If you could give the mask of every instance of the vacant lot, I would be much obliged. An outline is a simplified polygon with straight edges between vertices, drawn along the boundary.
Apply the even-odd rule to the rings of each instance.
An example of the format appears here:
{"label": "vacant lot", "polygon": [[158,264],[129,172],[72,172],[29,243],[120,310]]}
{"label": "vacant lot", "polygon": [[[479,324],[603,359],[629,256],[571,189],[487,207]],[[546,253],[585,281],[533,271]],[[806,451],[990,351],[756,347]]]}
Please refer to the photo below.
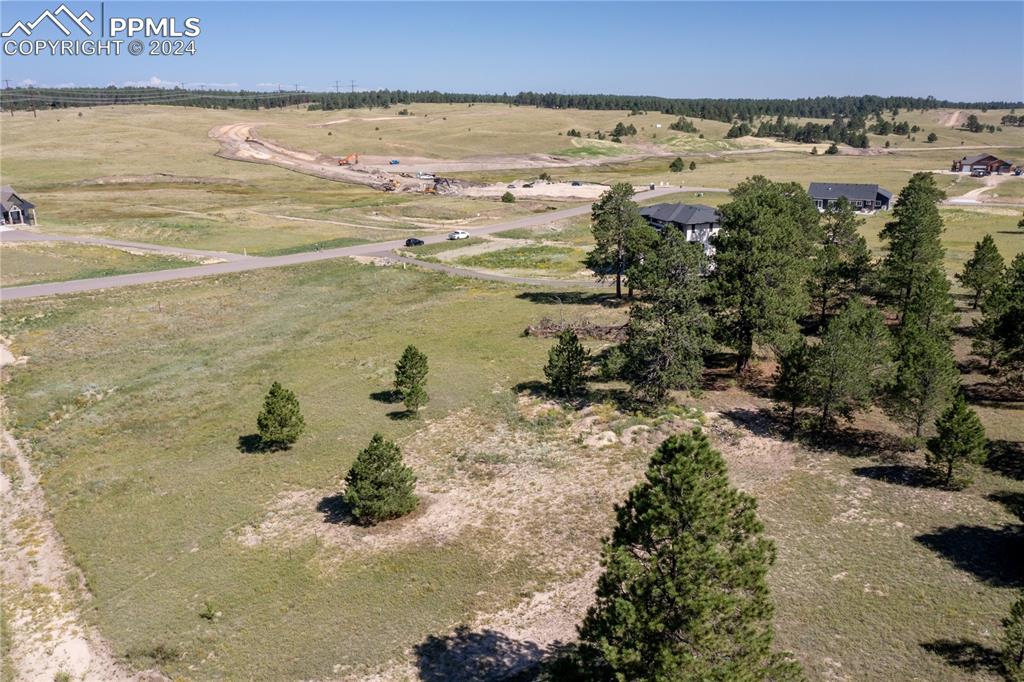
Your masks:
{"label": "vacant lot", "polygon": [[185,260],[166,256],[135,254],[123,250],[105,247],[53,242],[7,243],[0,244],[0,286],[13,286],[65,280],[80,279],[187,266],[195,263]]}
{"label": "vacant lot", "polygon": [[[654,443],[666,433],[704,423],[727,455],[735,481],[758,496],[769,531],[779,542],[779,562],[772,575],[782,645],[794,650],[815,677],[841,679],[986,679],[999,622],[1020,582],[1008,553],[1017,525],[1014,502],[1024,491],[1020,470],[1019,404],[991,404],[980,413],[1008,458],[964,494],[916,487],[897,475],[921,460],[901,451],[888,423],[877,417],[862,421],[841,450],[785,443],[772,435],[764,400],[713,377],[707,395],[654,419],[623,414],[600,400],[579,415],[512,391],[523,382],[538,381],[550,341],[521,336],[522,328],[542,317],[622,320],[623,311],[594,294],[532,292],[407,270],[336,262],[89,296],[6,304],[3,332],[28,362],[11,370],[7,390],[12,426],[31,449],[59,527],[94,594],[89,612],[117,651],[136,666],[158,665],[169,673],[198,677],[313,678],[356,676],[374,670],[393,680],[436,669],[466,673],[430,636],[445,638],[458,623],[489,636],[456,635],[452,648],[509,644],[514,668],[534,661],[554,639],[570,638],[590,595],[599,538],[610,528],[612,505],[639,476]],[[352,527],[339,514],[335,499],[348,464],[375,430],[400,440],[419,477],[423,508],[410,518],[367,531]],[[239,439],[251,433],[263,393],[274,379],[297,391],[309,429],[290,452],[252,454],[239,449]],[[394,359],[412,341],[430,356],[429,403],[420,420],[399,419],[387,396]],[[980,655],[980,665],[969,671],[948,662],[964,653]]]}

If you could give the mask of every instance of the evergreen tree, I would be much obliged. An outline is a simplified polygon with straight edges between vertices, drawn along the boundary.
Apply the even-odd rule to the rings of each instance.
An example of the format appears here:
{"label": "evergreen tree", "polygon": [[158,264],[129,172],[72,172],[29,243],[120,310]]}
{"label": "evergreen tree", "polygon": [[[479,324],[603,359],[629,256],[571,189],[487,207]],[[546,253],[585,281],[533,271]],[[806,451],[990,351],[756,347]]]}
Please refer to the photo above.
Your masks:
{"label": "evergreen tree", "polygon": [[297,398],[291,390],[283,388],[276,380],[270,388],[265,398],[263,409],[257,417],[257,425],[262,447],[270,449],[286,449],[297,440],[303,431],[305,426]]}
{"label": "evergreen tree", "polygon": [[780,356],[773,392],[773,399],[789,405],[788,426],[788,438],[795,436],[797,409],[812,405],[813,389],[810,372],[813,350],[801,337],[801,341],[795,344]]}
{"label": "evergreen tree", "polygon": [[821,248],[816,255],[808,284],[812,302],[820,315],[820,323],[824,325],[829,309],[857,289],[870,269],[870,254],[865,239],[859,233],[857,228],[865,222],[855,214],[853,207],[846,198],[840,198],[823,216]]}
{"label": "evergreen tree", "polygon": [[951,293],[951,285],[942,266],[936,264],[925,271],[913,291],[907,305],[905,316],[915,318],[928,332],[948,341],[959,317],[955,314],[955,303]]}
{"label": "evergreen tree", "polygon": [[1017,599],[1012,606],[1008,617],[1003,620],[1004,630],[1004,640],[1002,652],[1002,665],[1008,682],[1024,682],[1024,590],[1021,590]]}
{"label": "evergreen tree", "polygon": [[836,155],[839,153],[839,149],[836,143],[833,142],[826,150],[824,153],[827,155]]}
{"label": "evergreen tree", "polygon": [[806,192],[796,183],[775,183],[759,175],[741,183],[731,191],[733,200],[721,207],[722,227],[716,239],[715,267],[711,278],[720,335],[737,353],[737,371],[744,369],[753,355],[755,345],[768,345],[778,348],[788,347],[799,333],[796,320],[806,311],[809,303],[806,284],[814,242],[819,236],[819,214]]}
{"label": "evergreen tree", "polygon": [[559,336],[557,344],[551,348],[547,365],[544,369],[544,373],[548,381],[551,392],[556,395],[569,398],[577,397],[586,391],[586,366],[588,361],[589,353],[580,342],[576,333],[570,329],[565,329]]}
{"label": "evergreen tree", "polygon": [[695,171],[697,166],[696,162],[692,160],[691,161],[689,165],[689,170],[691,171]]}
{"label": "evergreen tree", "polygon": [[412,470],[403,463],[400,449],[395,443],[386,440],[379,434],[374,434],[368,446],[359,453],[345,479],[346,485],[344,497],[354,517],[362,524],[371,525],[408,514],[416,508],[419,500],[414,493],[416,479]]}
{"label": "evergreen tree", "polygon": [[651,682],[663,680],[776,681],[801,679],[799,666],[773,651],[772,607],[765,576],[774,559],[774,544],[763,536],[763,527],[756,514],[756,500],[730,486],[724,461],[700,431],[667,439],[653,455],[644,482],[631,489],[626,502],[617,508],[617,528],[602,550],[603,575],[598,579],[597,599],[580,627],[583,659],[591,665],[587,679],[628,680],[632,682]]}
{"label": "evergreen tree", "polygon": [[909,317],[897,334],[897,353],[898,363],[893,384],[886,399],[886,410],[893,419],[911,429],[916,439],[921,437],[924,426],[947,406],[959,384],[959,375],[948,340],[926,330],[914,317]]}
{"label": "evergreen tree", "polygon": [[993,335],[1000,347],[999,362],[1009,384],[1019,387],[1024,386],[1024,254],[1018,254],[1013,260],[1005,275],[1004,282],[1000,289],[1003,303],[994,324]]}
{"label": "evergreen tree", "polygon": [[926,141],[929,143],[933,143],[937,141],[938,137],[934,132],[930,132],[927,137]]}
{"label": "evergreen tree", "polygon": [[428,370],[428,363],[426,355],[422,353],[413,345],[408,345],[396,364],[394,385],[396,390],[403,400],[409,412],[416,412],[427,402],[428,397],[425,391],[425,383]]}
{"label": "evergreen tree", "polygon": [[685,165],[683,161],[680,157],[676,157],[669,165],[669,170],[672,172],[681,172],[685,169]]}
{"label": "evergreen tree", "polygon": [[943,226],[936,203],[946,196],[938,189],[931,174],[920,172],[915,174],[901,192],[893,209],[893,220],[886,224],[880,234],[883,241],[888,243],[888,251],[881,265],[879,274],[880,298],[891,304],[895,309],[900,323],[905,318],[913,296],[931,270],[942,265],[944,250],[940,242]]}
{"label": "evergreen tree", "polygon": [[616,284],[616,297],[622,298],[622,278],[628,275],[629,268],[640,260],[645,252],[657,241],[657,233],[640,214],[638,205],[632,200],[634,190],[630,183],[618,183],[604,193],[592,207],[592,229],[596,245],[586,258],[586,265],[600,277],[614,276]]}
{"label": "evergreen tree", "polygon": [[712,321],[702,304],[706,283],[704,276],[706,261],[702,245],[688,242],[680,230],[669,227],[655,247],[635,270],[634,278],[641,293],[640,300],[632,306],[627,327],[627,339],[622,348],[625,359],[623,373],[629,383],[632,397],[639,402],[647,404],[662,404],[670,389],[690,389],[698,385],[703,365],[703,355],[711,346]]}
{"label": "evergreen tree", "polygon": [[809,372],[811,399],[820,412],[822,428],[829,429],[837,415],[850,419],[855,411],[868,406],[888,379],[890,359],[890,336],[880,312],[866,306],[858,299],[852,299],[846,306],[829,324],[820,343],[811,353]]}
{"label": "evergreen tree", "polygon": [[987,441],[983,425],[974,411],[969,408],[963,396],[958,394],[950,405],[936,421],[936,435],[927,442],[927,462],[941,479],[946,487],[967,485],[971,482],[973,466],[984,462],[987,455]]}
{"label": "evergreen tree", "polygon": [[991,235],[987,233],[981,241],[976,243],[972,258],[967,261],[962,272],[958,274],[957,278],[963,286],[971,290],[973,295],[972,308],[976,310],[983,296],[987,296],[991,290],[999,284],[1002,278],[1004,267],[1004,261]]}

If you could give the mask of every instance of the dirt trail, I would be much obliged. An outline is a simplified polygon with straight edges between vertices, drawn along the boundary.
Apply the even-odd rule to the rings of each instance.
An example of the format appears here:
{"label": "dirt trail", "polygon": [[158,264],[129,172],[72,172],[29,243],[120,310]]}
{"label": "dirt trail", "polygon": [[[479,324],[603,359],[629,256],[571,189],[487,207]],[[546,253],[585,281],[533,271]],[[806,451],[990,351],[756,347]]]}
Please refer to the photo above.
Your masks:
{"label": "dirt trail", "polygon": [[[14,680],[52,680],[62,671],[77,680],[159,680],[165,678],[154,672],[132,674],[120,664],[110,649],[85,622],[78,608],[79,602],[89,598],[81,574],[69,561],[60,538],[49,516],[39,479],[15,438],[4,427],[0,432],[0,454],[5,462],[0,473],[0,504],[3,513],[0,521],[3,599],[8,619],[10,649],[4,653],[4,663],[12,666]],[[0,365],[6,366],[19,363],[4,344],[0,349]],[[6,425],[6,410],[0,400],[0,415]]]}
{"label": "dirt trail", "polygon": [[938,121],[939,125],[942,126],[952,128],[960,127],[967,121],[967,115],[965,111],[961,110],[955,110],[941,116]]}
{"label": "dirt trail", "polygon": [[[984,185],[980,187],[970,190],[959,196],[951,198],[942,203],[953,205],[962,204],[977,204],[986,203],[988,198],[987,193],[998,187],[1002,183],[1009,180],[1015,176],[1005,175],[989,175],[982,178]],[[1010,204],[1017,203],[1011,201]]]}

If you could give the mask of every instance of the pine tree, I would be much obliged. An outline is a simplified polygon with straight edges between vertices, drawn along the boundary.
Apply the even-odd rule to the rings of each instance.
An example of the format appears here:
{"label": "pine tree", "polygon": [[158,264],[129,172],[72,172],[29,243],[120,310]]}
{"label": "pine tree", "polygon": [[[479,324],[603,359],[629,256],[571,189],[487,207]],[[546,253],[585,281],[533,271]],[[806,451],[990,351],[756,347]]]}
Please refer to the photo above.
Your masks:
{"label": "pine tree", "polygon": [[812,403],[819,408],[822,429],[830,429],[836,415],[849,419],[855,411],[868,406],[888,379],[890,364],[890,336],[880,312],[866,306],[858,299],[852,299],[846,306],[829,324],[820,343],[811,353],[809,376]]}
{"label": "pine tree", "polygon": [[799,666],[773,651],[772,607],[765,576],[775,557],[773,542],[763,537],[763,527],[756,514],[756,500],[730,486],[724,461],[701,432],[670,437],[656,451],[647,470],[646,481],[634,487],[617,511],[618,525],[602,551],[603,574],[597,583],[597,597],[580,628],[583,659],[590,664],[587,679],[608,679],[650,682],[657,680],[800,680]]}
{"label": "pine tree", "polygon": [[386,440],[379,434],[374,434],[368,446],[359,453],[345,479],[346,483],[344,497],[353,515],[360,523],[369,525],[406,515],[416,508],[418,500],[414,493],[416,479],[412,470],[403,463],[400,449],[395,443]]}
{"label": "pine tree", "polygon": [[685,166],[684,162],[680,157],[676,157],[669,165],[669,170],[672,172],[680,172],[684,170]]}
{"label": "pine tree", "polygon": [[265,398],[263,409],[257,417],[257,425],[262,447],[269,449],[286,449],[297,440],[303,431],[305,426],[297,398],[291,390],[283,388],[276,380],[271,386]]}
{"label": "pine tree", "polygon": [[695,171],[697,166],[696,162],[692,160],[691,161],[689,165],[689,170],[691,171]]}
{"label": "pine tree", "polygon": [[886,400],[886,410],[893,419],[911,429],[915,438],[920,438],[925,425],[947,406],[959,384],[959,372],[948,340],[926,330],[914,317],[909,317],[897,335],[897,356],[898,362],[894,382],[889,391]]}
{"label": "pine tree", "polygon": [[894,307],[901,323],[906,316],[913,296],[924,280],[934,268],[940,267],[945,253],[940,241],[943,230],[943,224],[936,203],[946,196],[938,189],[931,173],[915,173],[901,192],[893,209],[894,220],[886,224],[880,234],[882,240],[888,242],[888,251],[881,265],[879,273],[880,297]]}
{"label": "pine tree", "polygon": [[1004,267],[1004,261],[991,235],[987,233],[981,241],[976,243],[972,258],[966,262],[963,271],[956,276],[962,285],[973,292],[972,308],[976,310],[983,297],[988,295],[999,283],[1002,279]]}
{"label": "pine tree", "polygon": [[806,285],[814,242],[819,238],[819,214],[806,192],[796,183],[775,183],[759,175],[741,183],[731,191],[732,200],[721,207],[723,227],[716,238],[715,268],[711,277],[720,336],[737,352],[737,371],[743,370],[753,355],[755,345],[769,345],[777,348],[788,347],[800,332],[796,320],[807,310],[809,302]]}
{"label": "pine tree", "polygon": [[865,222],[857,217],[852,206],[846,198],[840,198],[823,216],[821,247],[816,255],[809,280],[809,292],[813,303],[819,314],[822,327],[830,308],[856,290],[870,269],[870,254],[864,237],[858,233],[858,228]]}
{"label": "pine tree", "polygon": [[409,411],[415,413],[427,402],[428,397],[425,391],[425,384],[428,367],[427,357],[414,346],[409,344],[396,364],[394,385],[396,391],[401,397]]}
{"label": "pine tree", "polygon": [[793,438],[796,431],[797,409],[812,404],[812,386],[810,370],[813,353],[812,349],[802,339],[780,356],[773,392],[773,399],[789,405],[788,428],[788,437]]}
{"label": "pine tree", "polygon": [[586,367],[589,357],[589,353],[580,342],[576,333],[570,329],[566,329],[559,335],[557,344],[551,348],[547,365],[544,370],[551,392],[558,396],[569,398],[577,397],[586,391]]}
{"label": "pine tree", "polygon": [[600,278],[615,276],[617,298],[622,298],[622,278],[628,276],[630,267],[641,260],[644,253],[651,248],[658,238],[657,233],[640,214],[638,205],[632,200],[634,190],[630,183],[618,183],[604,193],[592,207],[592,230],[596,244],[587,257],[586,264]]}
{"label": "pine tree", "polygon": [[942,266],[936,265],[929,268],[923,273],[908,302],[903,319],[913,317],[923,326],[925,330],[939,338],[950,340],[953,328],[957,325],[958,317],[955,312],[955,302],[951,293],[951,285]]}
{"label": "pine tree", "polygon": [[1012,606],[1008,617],[1003,620],[1004,630],[1004,640],[1002,652],[1002,665],[1008,682],[1024,682],[1024,590],[1021,590],[1017,599]]}
{"label": "pine tree", "polygon": [[641,404],[652,405],[663,403],[671,389],[692,389],[699,383],[705,354],[711,347],[712,321],[702,302],[706,286],[704,274],[706,261],[702,245],[688,242],[680,230],[669,228],[655,247],[635,270],[634,279],[641,293],[640,300],[632,306],[627,327],[627,339],[621,348],[625,359],[623,373],[630,385],[631,396]]}
{"label": "pine tree", "polygon": [[973,466],[984,462],[987,455],[987,441],[983,425],[974,411],[969,408],[963,396],[958,394],[950,405],[936,421],[936,435],[927,442],[927,461],[929,465],[943,481],[946,487],[967,485],[971,482]]}

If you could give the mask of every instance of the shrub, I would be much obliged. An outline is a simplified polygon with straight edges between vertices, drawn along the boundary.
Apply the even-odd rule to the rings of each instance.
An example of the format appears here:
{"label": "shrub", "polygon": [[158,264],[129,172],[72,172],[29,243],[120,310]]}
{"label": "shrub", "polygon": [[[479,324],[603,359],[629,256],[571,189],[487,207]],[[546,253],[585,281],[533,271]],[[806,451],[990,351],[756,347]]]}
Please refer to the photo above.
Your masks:
{"label": "shrub", "polygon": [[360,524],[372,525],[382,521],[403,516],[414,510],[418,504],[418,498],[414,495],[415,476],[411,469],[403,463],[400,449],[395,443],[386,440],[379,434],[374,434],[368,446],[360,452],[345,478],[346,486],[344,497],[351,509],[352,514]]}
{"label": "shrub", "polygon": [[933,143],[937,141],[938,140],[938,136],[933,132],[932,132],[928,134],[926,141],[929,143]]}
{"label": "shrub", "polygon": [[987,442],[983,425],[975,412],[968,407],[963,396],[959,394],[936,422],[937,434],[927,442],[927,463],[942,479],[946,487],[965,486],[971,482],[973,465],[984,462],[987,452]]}
{"label": "shrub", "polygon": [[257,417],[258,430],[262,447],[270,449],[286,449],[297,440],[303,431],[305,426],[297,398],[291,390],[283,388],[280,383],[275,381],[266,395],[262,412]]}
{"label": "shrub", "polygon": [[839,153],[839,148],[834,142],[826,149],[825,154],[830,155],[835,155]]}
{"label": "shrub", "polygon": [[684,162],[680,157],[676,157],[669,165],[669,170],[672,172],[680,172],[684,170],[685,166]]}
{"label": "shrub", "polygon": [[513,203],[516,201],[516,197],[509,191],[506,191],[501,198],[502,203]]}
{"label": "shrub", "polygon": [[586,388],[586,379],[585,372],[589,354],[580,342],[576,333],[570,329],[565,329],[559,336],[557,344],[551,348],[547,365],[544,369],[544,373],[548,381],[551,392],[557,396],[568,397],[575,397],[585,392]]}

